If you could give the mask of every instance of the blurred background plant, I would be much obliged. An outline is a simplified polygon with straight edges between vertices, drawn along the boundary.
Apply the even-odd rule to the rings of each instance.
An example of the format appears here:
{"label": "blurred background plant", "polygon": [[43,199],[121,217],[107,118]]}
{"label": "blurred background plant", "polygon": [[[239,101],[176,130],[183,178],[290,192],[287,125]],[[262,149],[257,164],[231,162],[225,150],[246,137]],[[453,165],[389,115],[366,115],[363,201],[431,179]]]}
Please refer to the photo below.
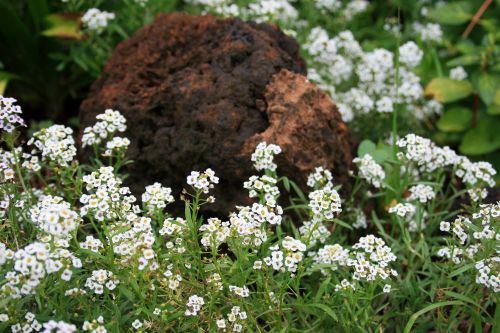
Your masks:
{"label": "blurred background plant", "polygon": [[157,13],[180,10],[195,14],[207,13],[278,24],[284,31],[298,39],[309,68],[309,77],[332,96],[349,127],[360,140],[369,139],[377,143],[388,141],[392,126],[392,111],[398,110],[398,135],[414,133],[430,137],[442,145],[448,145],[473,159],[489,160],[498,169],[500,165],[500,134],[496,130],[500,125],[500,60],[499,35],[500,0],[465,1],[339,0],[265,0],[261,1],[197,0],[123,0],[117,1],[49,0],[27,0],[16,2],[0,0],[0,43],[3,47],[0,56],[0,92],[23,101],[25,113],[33,120],[48,119],[66,122],[77,114],[79,103],[88,91],[90,84],[96,79],[114,47],[152,19]]}

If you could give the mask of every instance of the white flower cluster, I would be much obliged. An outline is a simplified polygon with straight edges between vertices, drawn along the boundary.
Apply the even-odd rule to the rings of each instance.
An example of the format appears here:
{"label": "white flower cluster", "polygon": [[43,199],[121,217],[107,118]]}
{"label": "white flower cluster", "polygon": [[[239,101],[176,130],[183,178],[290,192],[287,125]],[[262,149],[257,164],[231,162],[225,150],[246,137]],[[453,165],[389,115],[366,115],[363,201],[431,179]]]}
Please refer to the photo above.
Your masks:
{"label": "white flower cluster", "polygon": [[113,137],[110,141],[106,142],[106,150],[101,154],[105,157],[110,157],[117,153],[118,156],[122,156],[128,148],[131,142],[128,138],[118,137]]}
{"label": "white flower cluster", "polygon": [[218,319],[216,322],[217,327],[219,330],[226,331],[229,327],[230,332],[243,332],[243,323],[247,318],[247,314],[245,311],[241,311],[241,308],[238,306],[233,306],[230,313],[227,314],[227,321],[229,322],[229,326],[224,318]]}
{"label": "white flower cluster", "polygon": [[172,251],[179,253],[183,253],[187,250],[184,245],[184,241],[182,235],[186,233],[188,229],[187,224],[185,220],[181,218],[168,218],[164,220],[162,227],[159,231],[160,236],[166,236],[169,238],[165,244],[166,248]]}
{"label": "white flower cluster", "polygon": [[264,258],[264,263],[268,266],[272,266],[273,269],[277,271],[284,272],[288,271],[289,272],[294,273],[297,271],[298,265],[302,260],[304,256],[304,252],[306,251],[306,245],[300,241],[293,238],[294,237],[286,236],[281,243],[281,247],[277,244],[271,247],[270,248],[271,252],[270,256]]}
{"label": "white flower cluster", "polygon": [[97,319],[90,321],[84,321],[82,328],[83,331],[93,333],[106,333],[107,331],[104,325],[104,320],[103,316],[98,316]]}
{"label": "white flower cluster", "polygon": [[269,144],[269,145],[265,142],[260,142],[257,146],[254,152],[251,157],[251,161],[254,162],[254,166],[257,171],[265,170],[276,171],[277,165],[273,162],[274,156],[281,153],[281,148],[277,145],[273,144]]}
{"label": "white flower cluster", "polygon": [[81,222],[81,219],[79,215],[71,209],[71,205],[63,200],[61,197],[47,195],[42,197],[36,205],[30,209],[30,217],[33,223],[45,232],[55,238],[70,239],[72,237],[71,233],[76,230]]}
{"label": "white flower cluster", "polygon": [[308,175],[307,184],[310,187],[314,189],[330,188],[334,187],[332,182],[333,178],[332,174],[329,170],[325,170],[324,168],[320,166],[315,168],[314,172],[313,172]]}
{"label": "white flower cluster", "polygon": [[14,252],[10,250],[6,250],[4,257],[0,259],[5,264],[9,263],[13,260],[13,270],[6,273],[5,278],[6,283],[0,288],[0,294],[5,297],[9,296],[16,299],[22,297],[22,295],[29,295],[34,293],[35,289],[48,274],[53,274],[61,272],[60,278],[65,281],[70,281],[72,274],[71,268],[82,268],[82,262],[69,251],[63,248],[59,248],[51,249],[50,243],[35,242],[25,246],[25,247]]}
{"label": "white flower cluster", "polygon": [[216,273],[214,273],[207,278],[207,282],[208,286],[212,288],[217,291],[222,291],[224,288],[222,283],[220,274]]}
{"label": "white flower cluster", "polygon": [[142,194],[142,202],[146,207],[148,212],[152,214],[154,212],[163,210],[167,205],[176,201],[172,195],[172,188],[164,187],[159,183],[157,182],[152,185],[145,187],[145,193]]}
{"label": "white flower cluster", "polygon": [[[330,270],[333,271],[337,270],[341,266],[346,266],[347,262],[349,258],[349,251],[338,244],[332,245],[326,245],[322,248],[314,255],[313,260],[315,264],[320,265],[328,265]],[[326,275],[328,273],[328,269],[322,267],[321,272]]]}
{"label": "white flower cluster", "polygon": [[13,98],[8,98],[0,95],[0,130],[10,133],[18,126],[26,126],[26,125],[23,119],[20,115],[22,112],[21,107],[15,104],[17,100]]}
{"label": "white flower cluster", "polygon": [[[411,70],[421,62],[423,53],[414,42],[408,42],[400,47],[401,63],[399,70],[399,83],[396,89],[395,78],[396,69],[393,52],[380,48],[365,53],[350,31],[344,31],[331,39],[323,28],[316,27],[311,30],[304,47],[314,61],[310,65],[309,78],[318,84],[320,88],[330,93],[333,99],[337,101],[337,105],[344,121],[349,122],[356,116],[373,112],[384,113],[393,112],[395,103],[405,104],[415,117],[422,118],[429,114],[440,112],[440,104],[435,101],[428,101],[424,99],[420,78]],[[341,91],[337,91],[338,87],[343,87]]]}
{"label": "white flower cluster", "polygon": [[206,249],[211,247],[216,248],[220,245],[226,241],[230,234],[230,222],[223,222],[217,218],[209,218],[206,224],[204,224],[198,229],[202,234],[201,243]]}
{"label": "white flower cluster", "polygon": [[437,42],[441,42],[443,35],[442,29],[440,25],[435,23],[429,23],[423,24],[419,22],[414,22],[412,26],[412,27],[416,34],[418,34],[422,40],[422,41]]}
{"label": "white flower cluster", "polygon": [[90,31],[94,31],[98,33],[102,32],[107,26],[109,21],[115,19],[115,14],[110,12],[102,11],[96,8],[92,8],[87,10],[84,14],[81,19],[82,25]]}
{"label": "white flower cluster", "polygon": [[276,207],[276,202],[280,194],[279,188],[277,186],[277,180],[274,178],[266,175],[260,176],[251,176],[248,181],[244,183],[243,187],[249,191],[249,198],[259,197],[259,196],[263,197],[266,204],[271,207]]}
{"label": "white flower cluster", "polygon": [[235,295],[245,298],[250,296],[250,292],[247,286],[240,287],[232,285],[229,286],[229,291],[234,293]]}
{"label": "white flower cluster", "polygon": [[187,309],[186,308],[185,315],[188,316],[197,316],[202,307],[205,303],[203,298],[196,295],[193,295],[189,297],[188,302],[186,305]]}
{"label": "white flower cluster", "polygon": [[345,5],[342,1],[338,0],[315,0],[314,3],[315,7],[320,10],[324,13],[331,13],[333,14],[338,13],[340,17],[344,18],[348,21],[352,20],[353,17],[362,12],[366,11],[369,4],[369,2],[365,0],[355,0],[346,2]]}
{"label": "white flower cluster", "polygon": [[130,194],[130,189],[127,187],[121,187],[122,181],[114,175],[114,171],[113,167],[102,167],[88,175],[83,176],[83,182],[87,191],[92,194],[83,194],[80,198],[80,203],[83,205],[80,210],[80,214],[83,216],[89,215],[94,217],[97,221],[112,220],[121,216],[125,216],[133,209],[132,204],[137,200],[134,196]]}
{"label": "white flower cluster", "polygon": [[407,200],[414,200],[418,201],[423,204],[427,203],[429,201],[433,200],[436,196],[436,194],[431,186],[423,184],[418,184],[409,188],[410,195]]}
{"label": "white flower cluster", "polygon": [[43,159],[52,162],[58,166],[67,166],[72,162],[74,157],[77,153],[74,140],[72,136],[73,132],[71,128],[60,125],[55,125],[45,128],[33,134],[33,137],[28,142],[29,145],[33,144],[41,154]]}
{"label": "white flower cluster", "polygon": [[70,333],[77,332],[77,328],[75,325],[61,321],[50,320],[49,322],[43,324],[44,329],[43,333]]}
{"label": "white flower cluster", "polygon": [[393,206],[389,208],[388,212],[390,213],[394,213],[399,216],[403,218],[405,218],[412,217],[416,210],[416,208],[413,204],[407,203],[398,203]]}
{"label": "white flower cluster", "polygon": [[198,190],[202,191],[203,193],[208,194],[210,190],[214,187],[214,184],[219,184],[219,179],[216,175],[215,177],[215,173],[212,169],[208,168],[203,172],[201,173],[197,171],[192,171],[190,175],[187,178],[187,184]]}
{"label": "white flower cluster", "polygon": [[111,137],[114,133],[119,132],[125,132],[126,128],[126,120],[123,116],[119,111],[115,111],[111,109],[106,109],[104,113],[96,116],[97,122],[91,127],[85,127],[82,138],[82,147],[97,145]]}
{"label": "white flower cluster", "polygon": [[473,189],[469,189],[467,192],[469,196],[473,202],[479,202],[485,199],[488,195],[488,190],[484,188],[471,188]]}
{"label": "white flower cluster", "polygon": [[331,188],[326,188],[314,191],[309,194],[309,206],[312,212],[312,221],[318,221],[333,220],[336,214],[338,214],[342,212],[340,196],[336,190]]}
{"label": "white flower cluster", "polygon": [[465,70],[462,66],[459,66],[452,68],[449,73],[449,75],[450,79],[458,81],[461,81],[467,79],[468,76],[466,71]]}
{"label": "white flower cluster", "polygon": [[462,179],[462,181],[471,186],[480,186],[485,185],[491,187],[495,187],[496,183],[494,177],[496,175],[496,171],[491,164],[492,163],[482,161],[476,162],[472,162],[465,157],[461,156],[458,161],[457,169],[455,174]]}
{"label": "white flower cluster", "polygon": [[231,235],[240,238],[244,246],[253,246],[258,247],[268,239],[267,227],[266,223],[273,225],[277,225],[281,224],[283,211],[280,205],[273,208],[266,205],[255,203],[251,206],[237,207],[239,213],[234,213],[230,214],[230,221]]}
{"label": "white flower cluster", "polygon": [[19,323],[17,323],[11,326],[11,332],[14,333],[24,333],[39,332],[42,328],[42,326],[35,317],[34,313],[28,312],[24,315],[25,321],[23,324]]}
{"label": "white flower cluster", "polygon": [[353,251],[354,259],[350,259],[347,261],[347,265],[354,268],[353,278],[356,280],[360,280],[373,281],[379,278],[384,281],[391,276],[397,276],[397,272],[395,270],[388,268],[390,263],[396,260],[396,257],[382,239],[374,236],[375,235],[370,235],[361,238],[353,247]]}
{"label": "white flower cluster", "polygon": [[249,4],[245,14],[249,16],[257,22],[261,23],[268,21],[277,21],[286,23],[290,23],[298,18],[298,13],[296,9],[286,0],[261,0]]}
{"label": "white flower cluster", "polygon": [[91,235],[87,235],[85,241],[79,243],[80,248],[82,249],[91,251],[95,253],[99,253],[104,248],[103,244],[100,240],[96,238]]}
{"label": "white flower cluster", "polygon": [[115,278],[113,272],[102,269],[92,271],[92,275],[86,279],[85,286],[89,289],[94,293],[99,295],[104,293],[105,288],[110,291],[113,291],[119,283],[119,280]]}
{"label": "white flower cluster", "polygon": [[173,265],[171,264],[167,266],[167,270],[163,273],[163,275],[167,280],[168,284],[168,288],[172,290],[176,290],[180,285],[180,283],[182,280],[182,276],[179,274],[174,274],[172,271]]}
{"label": "white flower cluster", "polygon": [[312,247],[316,245],[318,241],[321,243],[325,243],[328,238],[330,237],[331,233],[323,224],[322,221],[304,221],[302,225],[299,228],[299,233],[301,236],[301,240],[306,243],[308,247]]}
{"label": "white flower cluster", "polygon": [[199,5],[205,8],[205,12],[209,11],[223,16],[240,16],[240,9],[237,4],[233,4],[231,0],[186,0],[186,2],[195,5]]}
{"label": "white flower cluster", "polygon": [[376,188],[384,187],[385,173],[381,165],[376,162],[371,155],[365,154],[362,158],[358,157],[353,159],[353,163],[357,164],[358,170],[358,176],[363,179],[364,179],[370,184]]}
{"label": "white flower cluster", "polygon": [[476,283],[492,290],[496,293],[500,292],[500,249],[499,245],[500,239],[500,201],[494,204],[481,205],[479,211],[475,213],[470,217],[459,216],[451,223],[444,221],[440,223],[440,231],[451,233],[447,240],[449,246],[441,248],[436,255],[452,260],[456,265],[473,263],[477,271],[476,279]]}

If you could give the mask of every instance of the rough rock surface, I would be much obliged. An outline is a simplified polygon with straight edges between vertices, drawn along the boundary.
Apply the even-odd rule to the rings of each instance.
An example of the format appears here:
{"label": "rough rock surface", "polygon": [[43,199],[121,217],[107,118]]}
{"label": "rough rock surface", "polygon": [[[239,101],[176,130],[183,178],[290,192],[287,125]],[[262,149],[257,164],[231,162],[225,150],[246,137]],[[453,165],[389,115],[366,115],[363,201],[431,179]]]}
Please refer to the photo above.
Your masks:
{"label": "rough rock surface", "polygon": [[[93,124],[97,114],[108,108],[120,110],[127,119],[128,130],[126,134],[131,140],[128,156],[136,162],[127,169],[130,176],[127,181],[135,193],[142,193],[145,186],[158,181],[178,192],[185,184],[185,178],[191,170],[203,170],[208,167],[213,168],[221,180],[215,193],[217,200],[213,210],[222,212],[244,203],[242,184],[253,172],[249,155],[260,138],[283,145],[284,151],[278,167],[293,178],[317,165],[336,168],[334,175],[344,177],[350,158],[345,140],[346,130],[331,101],[316,88],[302,77],[293,73],[306,74],[305,62],[299,56],[297,43],[277,28],[266,24],[246,23],[236,19],[219,19],[212,16],[191,16],[181,13],[159,15],[153,24],[142,29],[128,40],[118,45],[103,71],[102,76],[92,87],[89,95],[82,105],[80,114],[82,127]],[[288,70],[275,77],[268,87],[272,77],[283,69]]]}
{"label": "rough rock surface", "polygon": [[264,91],[264,98],[267,104],[266,113],[269,120],[269,124],[266,130],[253,136],[246,141],[242,151],[244,156],[248,156],[259,142],[264,141],[277,144],[282,148],[283,154],[278,155],[277,160],[281,174],[299,176],[298,182],[304,183],[305,178],[315,167],[320,166],[333,171],[335,184],[342,184],[346,191],[350,191],[350,184],[348,173],[352,159],[349,132],[330,97],[309,81],[302,75],[283,70],[274,76]]}

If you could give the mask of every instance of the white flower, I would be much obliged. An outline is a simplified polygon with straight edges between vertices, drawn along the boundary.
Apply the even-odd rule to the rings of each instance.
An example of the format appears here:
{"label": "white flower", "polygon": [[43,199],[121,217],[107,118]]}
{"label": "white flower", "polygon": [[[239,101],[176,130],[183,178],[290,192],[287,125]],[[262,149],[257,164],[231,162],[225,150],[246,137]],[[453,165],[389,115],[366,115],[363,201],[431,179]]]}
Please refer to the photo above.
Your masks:
{"label": "white flower", "polygon": [[409,203],[399,203],[389,208],[388,212],[391,213],[396,213],[398,216],[403,217],[407,217],[411,215],[416,211],[416,207],[413,205]]}
{"label": "white flower", "polygon": [[188,316],[197,316],[202,307],[205,303],[203,298],[196,295],[193,295],[189,297],[188,302],[186,305],[187,309],[186,308],[185,315]]}
{"label": "white flower", "polygon": [[390,293],[391,289],[391,285],[387,284],[385,286],[384,284],[383,291],[385,293]]}
{"label": "white flower", "polygon": [[41,154],[43,160],[52,162],[59,166],[67,166],[72,162],[74,157],[77,153],[74,140],[72,136],[73,132],[71,128],[60,125],[55,125],[45,128],[33,134],[33,137],[27,143],[34,145]]}
{"label": "white flower", "polygon": [[254,162],[254,166],[257,171],[265,170],[276,171],[277,165],[273,161],[275,155],[281,153],[281,149],[279,146],[272,144],[267,145],[267,142],[260,142],[257,146],[254,152],[251,157],[251,161]]}
{"label": "white flower", "polygon": [[460,81],[464,80],[468,77],[467,73],[463,67],[462,66],[458,66],[451,69],[449,74],[450,78],[450,79]]}
{"label": "white flower", "polygon": [[334,216],[342,212],[340,196],[336,190],[328,188],[323,189],[314,191],[309,194],[309,206],[312,211],[313,222],[314,221],[333,220]]}
{"label": "white flower", "polygon": [[13,131],[17,126],[26,126],[26,125],[23,119],[20,115],[22,112],[21,107],[14,104],[18,101],[13,98],[8,98],[0,95],[0,130],[5,131],[9,133]]}
{"label": "white flower", "polygon": [[115,14],[110,12],[102,11],[96,8],[92,8],[87,10],[84,14],[81,19],[82,25],[89,30],[94,31],[98,33],[102,32],[107,26],[109,21],[115,19]]}
{"label": "white flower", "polygon": [[440,224],[440,230],[446,232],[450,231],[450,223],[445,221],[441,221]]}
{"label": "white flower", "polygon": [[215,172],[209,168],[202,173],[196,171],[192,171],[190,175],[187,178],[187,183],[197,190],[201,190],[203,193],[208,194],[210,189],[214,188],[214,184],[218,184],[219,178],[215,176]]}
{"label": "white flower", "polygon": [[332,179],[333,179],[332,173],[328,170],[326,170],[322,167],[320,166],[315,168],[314,172],[310,173],[307,180],[307,185],[312,188],[314,189],[329,188],[333,187]]}
{"label": "white flower", "polygon": [[384,187],[385,174],[384,170],[379,164],[375,162],[371,155],[366,154],[361,158],[357,157],[352,161],[357,164],[359,173],[358,174],[361,178],[365,179],[369,183],[376,188]]}
{"label": "white flower", "polygon": [[400,46],[399,51],[399,58],[401,63],[406,65],[411,68],[415,67],[419,65],[422,59],[423,55],[423,51],[419,49],[417,45],[412,41],[410,41]]}
{"label": "white flower", "polygon": [[422,184],[418,184],[409,188],[409,190],[411,194],[408,198],[408,200],[417,200],[421,202],[422,203],[426,203],[431,200],[435,198],[436,194],[431,186]]}

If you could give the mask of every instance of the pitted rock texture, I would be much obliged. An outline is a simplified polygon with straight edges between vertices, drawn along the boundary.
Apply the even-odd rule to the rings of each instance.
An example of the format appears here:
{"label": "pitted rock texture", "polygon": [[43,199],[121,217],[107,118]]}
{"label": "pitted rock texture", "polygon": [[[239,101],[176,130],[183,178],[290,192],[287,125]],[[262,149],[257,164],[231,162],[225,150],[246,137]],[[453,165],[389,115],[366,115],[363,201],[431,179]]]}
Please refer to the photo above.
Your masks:
{"label": "pitted rock texture", "polygon": [[[217,199],[212,209],[217,212],[226,212],[238,204],[249,203],[241,184],[254,172],[249,158],[259,135],[268,140],[286,144],[281,163],[294,163],[293,167],[277,164],[292,178],[306,176],[295,172],[311,171],[315,165],[336,166],[342,174],[350,160],[345,154],[334,156],[344,145],[344,126],[330,101],[302,77],[291,73],[306,74],[306,69],[295,40],[285,35],[276,27],[264,24],[246,23],[236,19],[221,19],[210,16],[191,16],[181,13],[159,15],[153,23],[137,32],[134,36],[117,46],[103,70],[102,77],[93,84],[89,96],[82,104],[80,114],[82,127],[93,125],[96,115],[108,108],[119,110],[127,119],[128,130],[126,134],[131,140],[128,157],[136,162],[129,166],[127,183],[137,195],[143,192],[144,187],[156,181],[170,187],[178,194],[191,170],[203,170],[210,166],[221,179],[214,193]],[[297,85],[308,84],[299,92],[291,92],[289,84],[279,80],[294,76]],[[317,112],[318,116],[308,116],[300,123],[301,113]],[[283,69],[289,70],[273,79],[273,84],[266,88],[272,77]],[[289,116],[278,118],[279,102],[283,113],[291,112]],[[293,120],[293,125],[278,124],[278,119],[285,121]],[[283,93],[290,94],[293,99],[289,101]],[[310,128],[298,128],[302,123]],[[271,107],[266,109],[266,99]],[[294,106],[292,100],[301,103]],[[314,119],[326,123],[315,123]],[[292,127],[297,133],[289,132]],[[337,145],[328,147],[331,142]],[[292,134],[291,138],[282,137]]]}
{"label": "pitted rock texture", "polygon": [[342,184],[344,193],[351,190],[350,182],[348,174],[351,164],[352,158],[349,132],[331,99],[322,91],[303,76],[286,70],[282,70],[274,76],[264,91],[264,98],[267,104],[266,113],[269,120],[269,124],[266,130],[253,136],[246,141],[242,151],[244,156],[249,155],[257,144],[262,141],[278,144],[284,152],[276,157],[280,173],[287,175],[294,175],[301,184],[305,184],[305,178],[315,167],[320,166],[333,171],[335,185]]}

